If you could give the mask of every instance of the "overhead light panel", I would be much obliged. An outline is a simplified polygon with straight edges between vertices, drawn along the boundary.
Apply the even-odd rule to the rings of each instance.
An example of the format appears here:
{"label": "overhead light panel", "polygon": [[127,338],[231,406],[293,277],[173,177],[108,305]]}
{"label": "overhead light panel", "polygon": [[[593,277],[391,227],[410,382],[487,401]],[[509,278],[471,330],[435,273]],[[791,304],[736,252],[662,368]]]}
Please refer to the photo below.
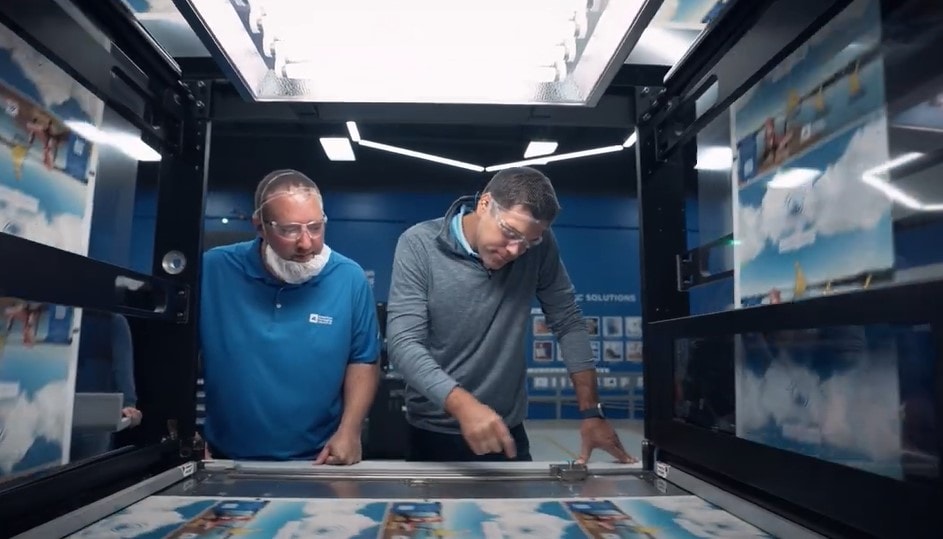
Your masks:
{"label": "overhead light panel", "polygon": [[616,152],[623,150],[623,145],[609,146],[549,156],[490,166],[485,169],[489,172],[492,172],[514,167],[536,165],[543,165],[554,162]]}
{"label": "overhead light panel", "polygon": [[331,161],[355,161],[356,159],[353,149],[348,138],[344,137],[324,137],[319,139],[320,143],[326,154]]}
{"label": "overhead light panel", "polygon": [[625,149],[632,146],[636,143],[637,139],[637,133],[633,131],[626,139],[623,143],[622,145]]}
{"label": "overhead light panel", "polygon": [[556,141],[539,141],[535,140],[530,142],[523,155],[524,159],[551,154],[556,151],[558,144]]}
{"label": "overhead light panel", "polygon": [[360,133],[356,123],[352,121],[348,121],[346,124],[348,131],[351,140],[358,143],[361,139]]}
{"label": "overhead light panel", "polygon": [[243,94],[256,101],[294,101],[395,103],[564,104],[594,106],[656,12],[660,3],[641,0],[470,0],[446,2],[435,0],[347,0],[343,2],[290,2],[283,0],[188,0],[175,3],[201,21],[211,35],[214,56],[237,72]]}
{"label": "overhead light panel", "polygon": [[485,170],[482,166],[430,154],[366,140],[361,139],[358,144],[378,150],[429,161],[477,172],[481,172]]}

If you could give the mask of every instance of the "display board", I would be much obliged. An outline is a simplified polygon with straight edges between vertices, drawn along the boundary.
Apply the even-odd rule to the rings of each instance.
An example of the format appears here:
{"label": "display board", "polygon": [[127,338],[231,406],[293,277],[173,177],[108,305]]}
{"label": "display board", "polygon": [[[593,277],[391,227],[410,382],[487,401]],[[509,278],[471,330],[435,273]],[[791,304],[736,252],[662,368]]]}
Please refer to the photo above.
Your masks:
{"label": "display board", "polygon": [[[575,289],[576,299],[586,322],[597,367],[600,399],[606,403],[612,417],[628,417],[630,398],[642,391],[642,322],[639,298],[640,278],[638,263],[638,229],[592,229],[572,227],[555,227],[554,231],[568,272]],[[578,417],[573,385],[567,373],[559,347],[539,304],[535,302],[532,312],[528,343],[528,391],[532,398],[529,413],[531,419],[554,417],[556,411],[552,396],[567,399],[569,404],[562,409],[563,417]],[[639,405],[634,419],[641,419],[643,411]],[[603,246],[618,247],[607,252]]]}
{"label": "display board", "polygon": [[650,539],[732,537],[770,537],[759,529],[694,496],[678,496],[572,500],[530,499],[369,500],[363,499],[214,498],[157,496],[146,499],[71,536],[75,538],[174,539],[197,539],[234,537],[292,539],[324,537],[340,539],[401,539],[442,537],[473,538],[615,539],[621,537],[644,537]]}
{"label": "display board", "polygon": [[[85,137],[101,124],[103,103],[6,27],[0,26],[0,231],[85,256],[87,251],[97,154],[96,145]],[[0,298],[0,481],[12,475],[68,462],[80,311],[71,307],[30,302],[28,298]],[[4,255],[1,264],[30,264]]]}
{"label": "display board", "polygon": [[885,174],[893,165],[889,156],[887,119],[884,114],[885,92],[880,5],[879,0],[855,0],[731,107],[735,164],[733,172],[735,205],[735,305],[746,306],[797,300],[866,287],[888,276],[894,262],[893,227]]}

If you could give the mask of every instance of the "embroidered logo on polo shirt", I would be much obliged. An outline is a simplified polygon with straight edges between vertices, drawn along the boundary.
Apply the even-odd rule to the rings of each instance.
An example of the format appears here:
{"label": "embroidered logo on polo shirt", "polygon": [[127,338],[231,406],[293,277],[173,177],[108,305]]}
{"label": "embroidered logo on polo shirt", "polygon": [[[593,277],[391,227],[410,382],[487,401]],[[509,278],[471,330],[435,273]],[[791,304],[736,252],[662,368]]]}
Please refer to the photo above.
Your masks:
{"label": "embroidered logo on polo shirt", "polygon": [[333,322],[333,318],[329,316],[320,315],[316,313],[311,313],[309,317],[309,322],[315,324],[331,325]]}

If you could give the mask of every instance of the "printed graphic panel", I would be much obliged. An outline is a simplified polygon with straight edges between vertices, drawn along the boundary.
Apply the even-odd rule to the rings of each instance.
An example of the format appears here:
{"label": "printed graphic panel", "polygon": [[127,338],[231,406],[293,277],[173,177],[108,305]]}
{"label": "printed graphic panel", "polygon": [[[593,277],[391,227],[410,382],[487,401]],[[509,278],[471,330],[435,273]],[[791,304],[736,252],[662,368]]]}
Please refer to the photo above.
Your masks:
{"label": "printed graphic panel", "polygon": [[[97,155],[96,145],[90,138],[102,121],[103,103],[6,27],[0,26],[0,219],[0,232],[85,256],[87,252]],[[30,302],[27,298],[0,298],[0,480],[67,462],[69,453],[77,345],[75,333],[81,314],[71,307]],[[29,263],[1,258],[4,263]]]}
{"label": "printed graphic panel", "polygon": [[226,538],[230,537],[294,539],[324,537],[343,539],[402,539],[448,537],[476,538],[609,539],[640,537],[651,539],[733,537],[770,537],[760,530],[693,496],[560,501],[547,499],[405,500],[392,502],[380,500],[219,499],[159,496],[146,499],[75,534],[72,538],[185,539]]}

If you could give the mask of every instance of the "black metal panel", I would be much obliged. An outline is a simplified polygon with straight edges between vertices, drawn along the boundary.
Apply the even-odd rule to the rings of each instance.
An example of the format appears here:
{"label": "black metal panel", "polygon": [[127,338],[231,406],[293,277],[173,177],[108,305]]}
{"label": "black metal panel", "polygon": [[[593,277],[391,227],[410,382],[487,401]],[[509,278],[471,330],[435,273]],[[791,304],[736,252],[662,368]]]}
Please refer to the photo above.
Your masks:
{"label": "black metal panel", "polygon": [[928,282],[917,282],[812,298],[806,300],[759,306],[648,323],[648,329],[671,338],[703,337],[732,334],[731,332],[759,332],[820,327],[835,325],[861,325],[881,323],[923,323],[933,318],[943,300],[943,280]]}
{"label": "black metal panel", "polygon": [[[651,380],[646,386],[656,410],[649,412],[652,438],[658,446],[661,460],[676,461],[693,473],[700,474],[758,503],[830,534],[852,537],[865,531],[880,537],[930,537],[927,526],[940,501],[939,477],[919,484],[900,482],[855,469],[740,439],[730,435],[682,423],[674,419],[674,359],[677,352],[675,342],[680,339],[840,325],[895,324],[918,324],[933,323],[939,345],[940,322],[938,305],[943,301],[943,280],[907,284],[792,302],[654,322],[646,326],[646,359],[658,358],[650,362]],[[936,361],[937,408],[941,409],[940,391],[943,387],[943,358],[937,356]]]}
{"label": "black metal panel", "polygon": [[31,301],[111,311],[142,318],[175,320],[186,311],[189,291],[183,284],[134,272],[123,268],[8,234],[0,233],[0,250],[3,254],[3,262],[0,266],[0,296],[27,299]]}
{"label": "black metal panel", "polygon": [[[943,500],[937,485],[902,482],[821,460],[774,448],[678,422],[665,421],[654,424],[654,435],[658,444],[660,461],[672,464],[712,482],[723,484],[724,488],[831,537],[875,537],[902,538],[939,537],[937,514]],[[697,460],[696,465],[690,461],[695,455]]]}
{"label": "black metal panel", "polygon": [[124,449],[93,459],[65,467],[27,482],[18,482],[8,485],[0,485],[0,520],[3,524],[0,533],[3,537],[10,537],[26,531],[130,486],[150,476],[163,471],[181,462],[176,456],[175,444],[167,444],[135,449]]}
{"label": "black metal panel", "polygon": [[[203,224],[207,184],[206,161],[208,156],[209,128],[207,116],[210,85],[201,81],[189,82],[194,97],[183,123],[181,147],[186,151],[178,156],[165,156],[159,165],[153,275],[169,276],[186,285],[190,291],[186,309],[174,324],[133,324],[137,355],[137,377],[142,383],[138,389],[139,407],[148,411],[136,435],[142,443],[152,443],[168,436],[180,439],[182,454],[188,454],[193,449],[196,415],[196,387],[199,349],[198,328],[200,272],[203,248]],[[168,257],[184,261],[183,267],[163,264],[169,253],[178,253]]]}
{"label": "black metal panel", "polygon": [[135,79],[147,81],[152,87],[144,85],[142,89],[149,89],[155,92],[153,96],[158,97],[164,88],[175,87],[180,79],[180,68],[172,58],[158,45],[135,17],[128,6],[122,0],[69,0],[74,4],[99,28],[105,32],[117,48],[128,54],[131,61],[139,70],[139,76]]}
{"label": "black metal panel", "polygon": [[346,121],[387,124],[439,124],[539,126],[543,125],[630,128],[635,117],[635,108],[631,96],[604,95],[595,107],[476,105],[399,104],[393,106],[380,103],[288,103],[247,101],[228,84],[214,86],[212,120],[218,122],[282,121],[297,124],[334,124],[342,127]]}
{"label": "black metal panel", "polygon": [[[848,4],[851,0],[739,0],[728,8],[715,24],[697,40],[688,53],[668,75],[665,84],[666,90],[649,114],[656,120],[660,155],[667,155],[696,135],[698,131],[727,110],[730,105]],[[717,84],[716,99],[713,105],[697,117],[683,117],[678,111],[686,110],[712,84]]]}
{"label": "black metal panel", "polygon": [[[640,241],[641,291],[642,317],[644,321],[643,334],[643,347],[645,354],[643,373],[646,389],[644,393],[645,419],[645,437],[651,438],[651,422],[660,405],[657,390],[671,387],[671,380],[663,377],[664,370],[656,369],[654,364],[664,357],[654,347],[654,342],[648,328],[652,322],[684,316],[690,312],[687,294],[678,291],[676,255],[687,250],[685,203],[686,176],[693,173],[693,146],[688,153],[678,154],[667,163],[660,163],[656,156],[656,143],[652,123],[643,122],[638,125],[636,142]],[[639,89],[637,100],[644,103],[652,92]]]}
{"label": "black metal panel", "polygon": [[[157,125],[168,124],[168,118],[179,117],[183,110],[181,105],[186,99],[186,89],[173,81],[173,68],[163,60],[161,51],[138,29],[123,28],[115,13],[111,18],[105,14],[118,9],[118,2],[98,0],[81,2],[98,14],[97,19],[111,23],[113,28],[105,28],[105,35],[91,33],[55,0],[32,0],[17,2],[0,2],[0,22],[14,30],[26,41],[138,128],[148,140],[163,141],[168,131],[155,129]],[[118,36],[126,49],[109,42],[108,35]],[[173,143],[177,128],[169,130],[169,138]],[[176,152],[176,147],[172,144],[167,148]]]}

